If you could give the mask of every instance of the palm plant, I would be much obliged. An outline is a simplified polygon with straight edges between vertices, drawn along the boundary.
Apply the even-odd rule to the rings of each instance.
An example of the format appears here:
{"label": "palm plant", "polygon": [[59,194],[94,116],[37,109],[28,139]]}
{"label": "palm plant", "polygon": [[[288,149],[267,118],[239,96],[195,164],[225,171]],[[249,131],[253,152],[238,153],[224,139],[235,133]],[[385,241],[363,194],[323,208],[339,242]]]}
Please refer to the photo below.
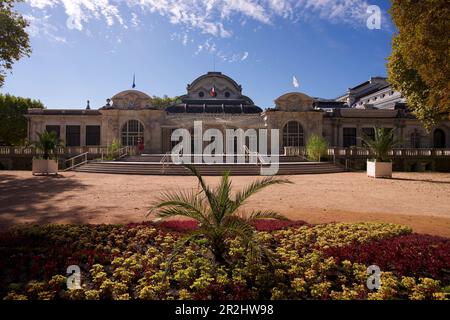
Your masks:
{"label": "palm plant", "polygon": [[62,146],[62,140],[57,136],[56,132],[52,131],[53,132],[44,131],[41,133],[37,133],[39,139],[33,144],[37,147],[36,148],[42,151],[43,151],[43,158],[46,160],[50,158],[50,154],[51,152],[55,152],[58,147]]}
{"label": "palm plant", "polygon": [[363,135],[363,140],[368,146],[371,151],[374,155],[376,161],[383,162],[390,162],[389,152],[394,146],[398,144],[398,141],[394,139],[395,130],[384,128],[375,128],[375,134],[373,139],[366,135]]}
{"label": "palm plant", "polygon": [[245,248],[253,254],[259,253],[260,257],[264,256],[268,257],[268,252],[255,241],[255,230],[252,224],[256,219],[271,219],[288,220],[283,216],[272,210],[254,211],[248,215],[240,214],[239,209],[246,201],[250,197],[259,191],[269,186],[278,184],[291,183],[289,180],[272,177],[268,177],[255,181],[233,196],[231,195],[232,187],[229,172],[223,174],[220,184],[214,189],[208,186],[194,166],[185,165],[197,178],[199,183],[199,189],[190,191],[173,191],[162,194],[155,205],[150,209],[149,213],[156,212],[158,216],[163,219],[176,216],[181,216],[191,218],[197,221],[199,226],[197,230],[189,233],[178,243],[169,259],[168,268],[177,254],[192,241],[199,239],[205,239],[206,245],[212,254],[216,263],[228,266],[229,264],[226,258],[227,246],[227,240],[239,237]]}

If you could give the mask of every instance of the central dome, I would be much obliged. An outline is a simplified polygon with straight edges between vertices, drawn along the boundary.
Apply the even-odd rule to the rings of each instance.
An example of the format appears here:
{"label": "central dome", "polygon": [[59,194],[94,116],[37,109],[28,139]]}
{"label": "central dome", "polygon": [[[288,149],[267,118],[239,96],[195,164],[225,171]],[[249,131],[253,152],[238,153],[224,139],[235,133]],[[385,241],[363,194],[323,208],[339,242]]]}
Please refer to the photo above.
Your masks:
{"label": "central dome", "polygon": [[168,113],[229,113],[233,114],[246,113],[261,113],[262,109],[254,105],[254,103],[249,97],[242,95],[242,87],[230,77],[219,72],[209,72],[197,78],[192,83],[187,86],[187,94],[181,97],[181,103],[172,106],[166,109]]}

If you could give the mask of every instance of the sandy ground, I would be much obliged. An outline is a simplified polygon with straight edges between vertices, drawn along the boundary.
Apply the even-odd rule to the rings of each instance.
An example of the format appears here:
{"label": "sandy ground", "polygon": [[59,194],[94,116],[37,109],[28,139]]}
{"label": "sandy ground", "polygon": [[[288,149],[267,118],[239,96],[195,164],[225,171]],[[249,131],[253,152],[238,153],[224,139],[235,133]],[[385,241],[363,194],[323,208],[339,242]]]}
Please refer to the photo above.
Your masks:
{"label": "sandy ground", "polygon": [[[394,173],[394,179],[371,179],[366,177],[364,173],[341,173],[337,174],[309,175],[293,176],[289,177],[293,184],[270,187],[254,196],[243,208],[248,211],[255,209],[273,209],[293,219],[316,223],[340,221],[347,222],[369,221],[397,223],[411,226],[417,232],[450,237],[450,174],[426,173]],[[0,227],[3,229],[16,224],[25,223],[119,223],[140,222],[148,219],[144,214],[162,190],[198,187],[194,177],[140,176],[77,173],[72,172],[64,173],[57,177],[33,177],[30,172],[18,171],[0,171]],[[238,189],[251,181],[256,177],[233,177],[233,183]],[[214,184],[219,181],[219,177],[206,177],[207,182]]]}

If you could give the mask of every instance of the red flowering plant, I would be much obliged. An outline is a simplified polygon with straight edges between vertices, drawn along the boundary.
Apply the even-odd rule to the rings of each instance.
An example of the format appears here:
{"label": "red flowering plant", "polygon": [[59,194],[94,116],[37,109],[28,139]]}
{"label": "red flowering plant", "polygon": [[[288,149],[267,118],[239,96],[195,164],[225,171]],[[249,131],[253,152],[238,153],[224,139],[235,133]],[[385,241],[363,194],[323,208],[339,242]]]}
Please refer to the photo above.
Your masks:
{"label": "red flowering plant", "polygon": [[434,279],[441,280],[444,285],[450,285],[450,239],[427,235],[417,234],[409,234],[387,239],[373,240],[367,243],[361,244],[355,242],[347,246],[329,248],[324,251],[327,255],[333,257],[338,261],[348,260],[355,262],[363,263],[367,265],[378,265],[384,271],[391,271],[400,276],[429,277]]}

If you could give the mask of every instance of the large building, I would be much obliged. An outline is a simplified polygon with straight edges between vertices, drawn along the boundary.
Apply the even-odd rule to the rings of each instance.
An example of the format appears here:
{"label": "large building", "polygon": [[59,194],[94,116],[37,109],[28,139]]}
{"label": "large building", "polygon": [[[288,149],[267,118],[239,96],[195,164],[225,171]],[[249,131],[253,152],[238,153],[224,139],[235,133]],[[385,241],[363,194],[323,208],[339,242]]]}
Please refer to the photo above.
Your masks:
{"label": "large building", "polygon": [[364,134],[372,136],[376,127],[394,128],[403,148],[450,148],[450,121],[446,120],[427,133],[422,124],[410,114],[404,100],[398,92],[392,90],[385,78],[375,77],[359,85],[349,89],[346,94],[332,100],[311,97],[303,93],[295,92],[285,94],[275,99],[275,106],[265,110],[255,105],[251,98],[244,95],[241,85],[229,77],[219,72],[210,72],[201,76],[188,85],[186,94],[182,95],[177,103],[164,109],[154,107],[151,96],[136,90],[129,90],[118,93],[106,101],[106,105],[96,110],[89,108],[76,110],[72,109],[31,109],[28,115],[29,123],[28,132],[30,140],[36,140],[38,131],[55,131],[65,142],[66,146],[107,146],[115,139],[119,139],[124,146],[135,146],[142,138],[146,153],[160,154],[170,151],[174,144],[171,140],[172,131],[181,127],[192,130],[195,120],[201,120],[204,128],[228,129],[279,129],[279,152],[284,153],[284,147],[300,147],[305,145],[310,135],[315,134],[324,136],[331,147],[356,147],[364,145],[361,138]]}

